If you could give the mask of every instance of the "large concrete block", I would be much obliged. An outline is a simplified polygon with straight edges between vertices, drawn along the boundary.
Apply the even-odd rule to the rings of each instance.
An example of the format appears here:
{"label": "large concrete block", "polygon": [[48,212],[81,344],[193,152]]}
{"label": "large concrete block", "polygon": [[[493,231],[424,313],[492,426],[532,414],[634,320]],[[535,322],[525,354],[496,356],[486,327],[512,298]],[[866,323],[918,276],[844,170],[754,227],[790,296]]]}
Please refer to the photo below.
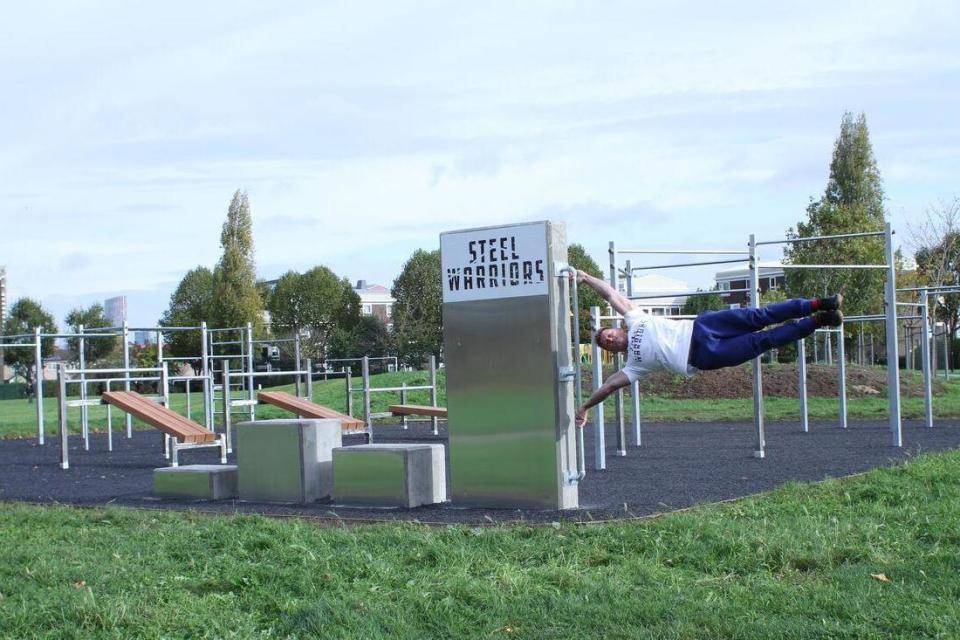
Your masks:
{"label": "large concrete block", "polygon": [[307,503],[330,495],[333,483],[332,450],[342,445],[340,421],[335,419],[297,420],[278,419],[239,423],[236,427],[236,438],[238,477],[238,491],[240,499],[254,501]]}
{"label": "large concrete block", "polygon": [[154,470],[154,494],[163,497],[185,497],[217,500],[237,497],[237,466],[233,465],[196,465],[158,468]]}
{"label": "large concrete block", "polygon": [[408,508],[445,501],[446,494],[443,446],[424,444],[369,444],[333,449],[334,478],[333,501],[345,504],[358,504],[380,506],[396,506]]}

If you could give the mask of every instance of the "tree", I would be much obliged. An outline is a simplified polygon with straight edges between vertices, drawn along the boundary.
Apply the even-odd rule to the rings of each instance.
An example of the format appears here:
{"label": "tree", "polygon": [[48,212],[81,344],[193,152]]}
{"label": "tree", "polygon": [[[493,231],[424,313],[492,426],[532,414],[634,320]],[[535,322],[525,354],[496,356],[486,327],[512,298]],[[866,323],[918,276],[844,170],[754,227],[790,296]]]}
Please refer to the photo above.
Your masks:
{"label": "tree", "polygon": [[[726,306],[719,293],[710,293],[709,295],[693,296],[687,298],[681,310],[681,315],[698,315],[706,311],[723,310]],[[709,291],[718,291],[717,286]],[[703,289],[698,288],[696,292],[703,292]]]}
{"label": "tree", "polygon": [[372,357],[380,357],[389,355],[393,350],[393,337],[386,324],[380,319],[374,316],[363,316],[355,326],[351,329],[342,328],[337,330],[331,341],[330,356],[334,358],[354,358],[366,355]]}
{"label": "tree", "polygon": [[[186,273],[170,298],[169,306],[160,319],[159,326],[176,327],[200,326],[202,322],[207,321],[212,317],[214,290],[214,282],[213,273],[206,267],[198,266]],[[199,361],[202,352],[201,331],[173,331],[164,335],[164,344],[167,354],[178,357],[194,357]]]}
{"label": "tree", "polygon": [[[85,331],[112,326],[105,315],[104,308],[100,303],[95,303],[87,308],[74,308],[66,317],[66,323],[72,332],[79,332],[81,325]],[[85,355],[87,359],[87,365],[102,359],[110,354],[117,345],[117,338],[93,338],[85,340]],[[79,359],[80,338],[67,338],[67,344],[75,359]]]}
{"label": "tree", "polygon": [[[3,334],[9,336],[27,334],[33,334],[35,327],[40,327],[42,333],[57,333],[58,328],[51,314],[42,308],[39,302],[29,298],[20,298],[10,307],[8,315],[3,326]],[[34,348],[18,348],[4,350],[4,359],[7,364],[18,369],[24,369],[36,364]],[[41,357],[48,357],[52,355],[55,347],[55,338],[41,338]],[[21,342],[28,341],[32,342],[32,337],[25,340],[15,340]]]}
{"label": "tree", "polygon": [[431,355],[439,356],[442,345],[442,303],[440,250],[428,251],[417,249],[404,265],[400,274],[393,283],[392,294],[396,301],[393,306],[393,319],[398,355],[407,364],[420,365]]}
{"label": "tree", "polygon": [[[880,173],[875,161],[864,114],[855,117],[847,111],[842,118],[840,134],[836,141],[830,166],[830,175],[824,194],[817,200],[811,200],[807,207],[807,220],[788,230],[788,237],[794,238],[862,232],[883,231],[885,221],[884,198]],[[787,269],[786,288],[790,297],[810,297],[838,292],[846,293],[845,312],[851,315],[880,313],[883,307],[883,287],[886,272],[876,269]],[[882,237],[870,237],[793,243],[785,251],[785,263],[790,264],[884,264],[884,243]]]}
{"label": "tree", "polygon": [[263,303],[256,282],[251,214],[247,193],[237,190],[229,206],[227,218],[223,226],[221,236],[222,255],[213,273],[213,303],[211,311],[213,323],[217,327],[243,327],[252,322],[256,334],[263,334]]}
{"label": "tree", "polygon": [[301,353],[303,357],[319,360],[326,356],[335,332],[339,329],[350,333],[360,320],[360,299],[346,279],[340,279],[326,266],[318,266],[302,274],[290,270],[279,278],[268,300],[272,332],[278,336],[301,335]]}
{"label": "tree", "polygon": [[[591,287],[578,287],[578,308],[580,332],[579,340],[581,344],[590,342],[591,338],[590,325],[590,308],[594,306],[603,307],[606,303]],[[602,271],[595,261],[587,253],[583,246],[577,243],[569,245],[567,261],[572,267],[598,278],[604,278]]]}

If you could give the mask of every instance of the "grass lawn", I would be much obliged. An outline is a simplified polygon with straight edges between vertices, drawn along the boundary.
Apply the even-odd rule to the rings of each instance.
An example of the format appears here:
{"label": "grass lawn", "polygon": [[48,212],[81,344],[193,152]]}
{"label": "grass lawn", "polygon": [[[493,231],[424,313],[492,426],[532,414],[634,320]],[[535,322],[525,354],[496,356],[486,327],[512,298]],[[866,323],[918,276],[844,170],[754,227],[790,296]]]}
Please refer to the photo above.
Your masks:
{"label": "grass lawn", "polygon": [[902,467],[874,471],[851,480],[787,486],[770,494],[639,522],[585,526],[469,528],[387,524],[352,528],[325,528],[305,521],[120,510],[2,505],[0,513],[0,638],[254,638],[636,638],[939,638],[958,637],[960,611],[960,451],[921,457]]}
{"label": "grass lawn", "polygon": [[[642,399],[641,412],[643,420],[661,422],[684,421],[752,421],[752,398],[699,400],[681,399],[645,394]],[[36,435],[35,406],[25,400],[0,400],[0,437],[32,437]],[[314,382],[314,401],[340,411],[346,411],[345,382],[341,379]],[[887,399],[883,397],[848,398],[848,414],[851,419],[884,419],[887,414]],[[934,397],[934,415],[938,418],[960,418],[960,381],[944,382],[944,391]],[[799,419],[798,399],[766,397],[764,401],[766,418],[771,421]],[[398,386],[403,382],[413,385],[428,384],[428,374],[424,372],[402,372],[372,375],[372,386]],[[837,398],[809,397],[808,408],[810,418],[816,420],[837,419],[839,408]],[[924,399],[902,397],[901,410],[904,418],[922,418],[924,414]],[[57,434],[57,404],[55,398],[46,398],[44,402],[46,434]],[[372,395],[372,411],[385,412],[388,405],[399,402],[399,394],[381,393]],[[91,427],[101,432],[106,426],[106,407],[90,407]],[[262,418],[291,417],[287,412],[268,406],[259,406],[256,415]],[[186,395],[174,392],[171,396],[172,408],[179,413],[186,414]],[[192,394],[192,415],[195,420],[202,421],[202,406],[201,393]],[[444,370],[438,372],[438,405],[446,406]],[[430,404],[427,392],[410,392],[408,403]],[[72,432],[79,432],[79,409],[70,409],[69,422]],[[354,415],[362,415],[362,393],[354,395]],[[123,414],[118,411],[113,411],[113,429],[123,428]],[[243,420],[246,414],[240,407],[236,410],[236,419]],[[901,372],[901,376],[915,376],[915,372]],[[292,386],[277,387],[292,393]],[[629,415],[631,403],[627,402],[626,407]]]}

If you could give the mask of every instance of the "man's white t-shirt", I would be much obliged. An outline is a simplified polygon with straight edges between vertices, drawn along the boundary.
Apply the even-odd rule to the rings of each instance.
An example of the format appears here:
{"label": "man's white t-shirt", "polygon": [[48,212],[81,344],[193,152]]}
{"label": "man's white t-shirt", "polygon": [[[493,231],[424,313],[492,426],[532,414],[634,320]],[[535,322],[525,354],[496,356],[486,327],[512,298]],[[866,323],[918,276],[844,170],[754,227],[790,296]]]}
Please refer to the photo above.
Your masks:
{"label": "man's white t-shirt", "polygon": [[690,320],[671,320],[647,314],[635,308],[624,315],[624,322],[628,331],[627,360],[622,370],[631,383],[640,377],[661,368],[665,368],[690,377],[697,371],[688,362],[694,322]]}

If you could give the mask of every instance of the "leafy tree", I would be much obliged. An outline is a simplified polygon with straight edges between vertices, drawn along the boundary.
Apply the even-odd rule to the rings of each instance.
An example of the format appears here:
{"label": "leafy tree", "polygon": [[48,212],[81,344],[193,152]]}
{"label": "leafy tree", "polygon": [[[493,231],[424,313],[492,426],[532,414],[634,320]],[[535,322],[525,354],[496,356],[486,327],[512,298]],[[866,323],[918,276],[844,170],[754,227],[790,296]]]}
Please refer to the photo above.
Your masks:
{"label": "leafy tree", "polygon": [[[169,306],[160,319],[159,326],[176,327],[198,326],[212,317],[214,290],[214,274],[206,267],[199,266],[187,272],[171,296]],[[164,334],[164,345],[167,354],[178,357],[196,357],[198,361],[202,351],[200,331],[175,331]]]}
{"label": "leafy tree", "polygon": [[[58,328],[52,316],[42,308],[39,302],[29,298],[20,298],[10,307],[8,315],[3,326],[3,334],[9,336],[25,334],[33,334],[35,327],[40,327],[43,333],[56,333]],[[3,349],[5,362],[11,366],[20,369],[25,369],[35,364],[34,349],[25,348]],[[48,357],[52,355],[55,347],[55,338],[41,338],[41,357]]]}
{"label": "leafy tree", "polygon": [[[788,237],[795,238],[883,230],[885,221],[884,198],[880,173],[875,161],[864,114],[855,117],[848,112],[843,115],[840,134],[835,144],[828,183],[824,193],[818,200],[811,200],[807,208],[807,221],[798,223],[797,228],[788,230]],[[829,269],[795,270],[787,269],[786,286],[789,297],[810,297],[838,292],[846,293],[845,310],[848,314],[868,314],[881,312],[883,305],[883,287],[886,272],[875,269]],[[786,264],[882,264],[884,260],[884,243],[881,237],[801,242],[790,245],[785,252]]]}
{"label": "leafy tree", "polygon": [[251,322],[257,335],[263,334],[263,303],[256,282],[251,214],[247,193],[237,190],[229,206],[227,218],[223,226],[221,236],[222,255],[213,273],[213,284],[214,294],[211,312],[214,325],[218,327],[242,327]]}
{"label": "leafy tree", "polygon": [[346,279],[340,279],[326,266],[318,266],[302,274],[290,270],[279,278],[268,300],[268,308],[271,320],[271,331],[278,336],[301,335],[301,355],[306,358],[321,359],[326,355],[337,329],[350,333],[360,320],[360,299]]}
{"label": "leafy tree", "polygon": [[[951,201],[942,201],[935,205],[927,207],[923,221],[918,225],[908,225],[917,267],[917,281],[913,286],[939,286],[960,284],[960,198],[955,198]],[[960,318],[960,295],[949,294],[931,298],[931,311],[939,321],[947,323],[950,335],[956,335]],[[905,285],[898,281],[899,286]]]}
{"label": "leafy tree", "polygon": [[[681,315],[698,315],[706,311],[713,311],[725,309],[727,307],[719,293],[711,293],[710,295],[694,296],[687,298],[681,310]],[[717,286],[709,291],[718,291]],[[698,288],[697,292],[703,292],[703,289]]]}
{"label": "leafy tree", "polygon": [[[106,317],[103,306],[99,303],[95,303],[87,308],[75,308],[66,316],[66,323],[72,332],[78,332],[82,325],[85,331],[92,329],[102,328],[112,326]],[[111,353],[117,345],[118,340],[114,338],[93,338],[85,340],[85,354],[88,365],[103,359]],[[68,349],[72,352],[74,358],[79,359],[80,338],[67,338]]]}
{"label": "leafy tree", "polygon": [[[590,342],[590,307],[595,306],[603,307],[607,303],[591,288],[586,286],[578,287],[578,306],[580,333],[579,339],[581,344]],[[588,255],[585,249],[582,245],[574,243],[568,246],[568,256],[567,260],[570,265],[578,270],[599,278],[604,278],[602,271],[592,257]]]}
{"label": "leafy tree", "polygon": [[[390,355],[393,350],[393,336],[383,321],[374,316],[363,316],[355,326],[351,329],[342,328],[337,330],[331,341],[330,356],[334,358],[352,358],[365,356],[378,357]],[[355,365],[354,369],[358,370]]]}
{"label": "leafy tree", "polygon": [[398,355],[407,364],[421,365],[430,355],[440,356],[442,343],[442,305],[441,266],[439,250],[429,251],[419,249],[410,256],[393,284],[392,295],[396,301],[393,306],[393,319]]}
{"label": "leafy tree", "polygon": [[141,368],[152,368],[157,366],[158,348],[155,343],[149,343],[145,345],[135,345],[133,352],[135,366]]}

